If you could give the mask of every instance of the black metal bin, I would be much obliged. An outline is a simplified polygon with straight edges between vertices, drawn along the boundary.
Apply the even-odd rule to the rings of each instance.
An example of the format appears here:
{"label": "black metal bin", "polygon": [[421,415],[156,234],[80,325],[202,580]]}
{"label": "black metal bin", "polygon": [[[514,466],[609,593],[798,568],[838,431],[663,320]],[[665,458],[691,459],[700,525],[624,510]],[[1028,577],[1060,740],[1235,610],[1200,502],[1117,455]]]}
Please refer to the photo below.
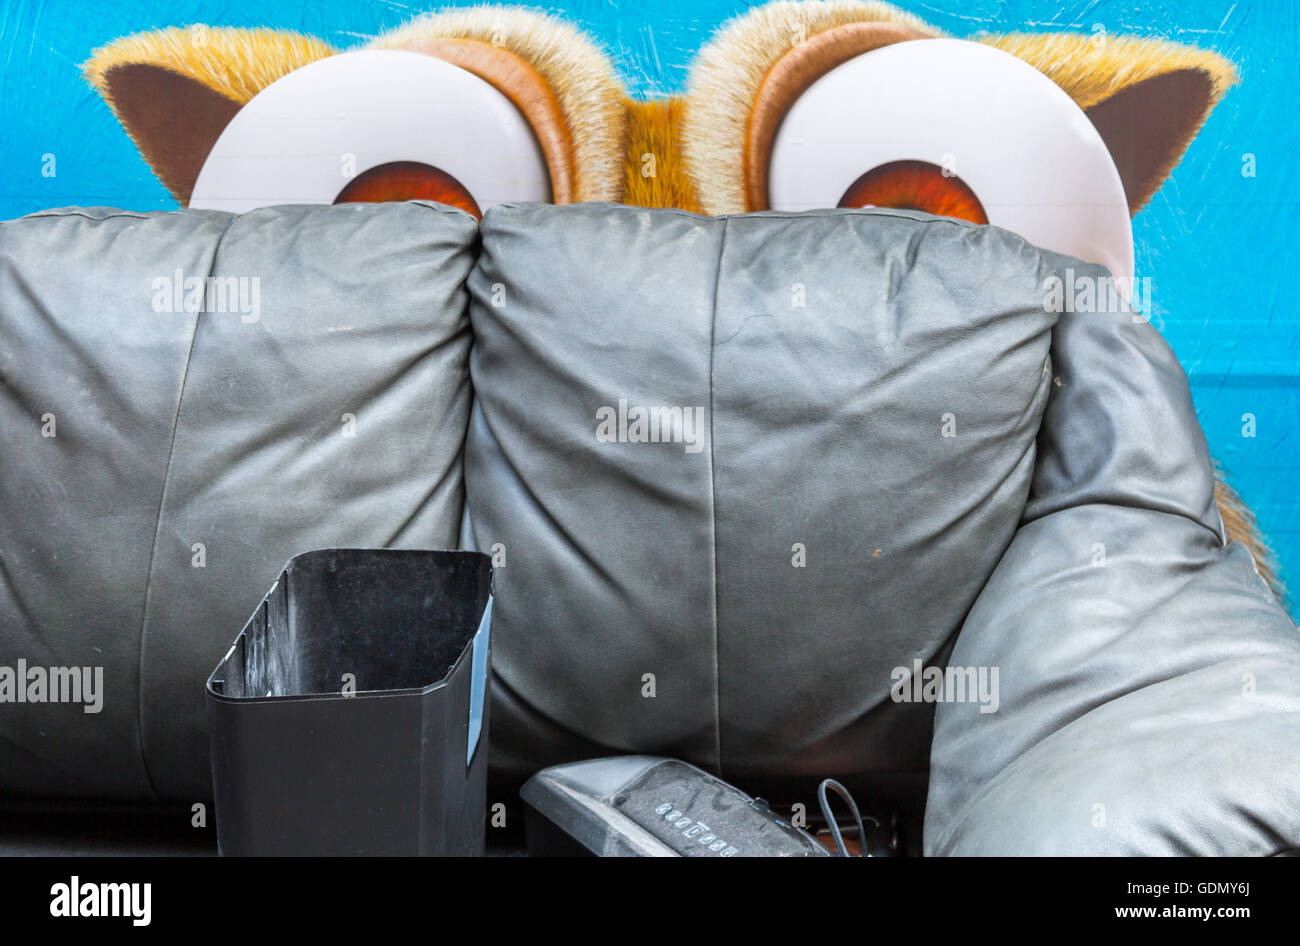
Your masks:
{"label": "black metal bin", "polygon": [[329,549],[300,554],[291,560],[207,682],[218,843],[223,855],[482,855],[486,818],[487,685],[490,662],[491,568],[489,557],[479,552]]}

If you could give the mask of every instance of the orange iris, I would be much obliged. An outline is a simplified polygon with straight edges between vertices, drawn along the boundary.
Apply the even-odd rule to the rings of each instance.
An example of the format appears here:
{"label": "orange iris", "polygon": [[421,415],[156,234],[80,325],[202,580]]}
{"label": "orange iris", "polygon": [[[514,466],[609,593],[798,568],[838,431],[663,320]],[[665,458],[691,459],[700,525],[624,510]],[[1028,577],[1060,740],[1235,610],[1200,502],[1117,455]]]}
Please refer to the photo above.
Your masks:
{"label": "orange iris", "polygon": [[402,161],[383,164],[370,169],[352,179],[335,198],[334,203],[403,201],[408,200],[431,200],[459,208],[481,219],[482,213],[470,192],[453,176],[437,168],[417,162]]}
{"label": "orange iris", "polygon": [[837,205],[842,208],[858,208],[871,206],[918,210],[933,214],[966,220],[979,224],[988,224],[988,218],[981,203],[971,188],[956,176],[946,176],[940,166],[917,160],[902,160],[881,165],[862,175],[846,191]]}

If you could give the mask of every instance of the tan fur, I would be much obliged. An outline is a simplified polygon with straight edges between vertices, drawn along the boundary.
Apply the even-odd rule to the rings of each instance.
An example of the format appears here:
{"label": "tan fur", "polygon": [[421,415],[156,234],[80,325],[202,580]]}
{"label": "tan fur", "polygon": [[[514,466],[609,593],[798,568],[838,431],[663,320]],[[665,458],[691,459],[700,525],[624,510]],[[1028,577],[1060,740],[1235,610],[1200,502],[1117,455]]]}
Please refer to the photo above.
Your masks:
{"label": "tan fur", "polygon": [[622,195],[625,94],[607,56],[585,34],[555,18],[523,9],[482,6],[431,13],[372,41],[368,48],[391,48],[433,38],[478,40],[500,46],[528,61],[550,84],[565,112],[573,153],[577,201],[618,201]]}
{"label": "tan fur", "polygon": [[1279,601],[1286,601],[1286,589],[1278,572],[1274,555],[1257,525],[1254,515],[1228,483],[1216,464],[1215,501],[1224,524],[1227,542],[1241,542],[1250,552],[1258,571]]}
{"label": "tan fur", "polygon": [[938,30],[886,3],[849,0],[810,3],[797,0],[780,0],[756,8],[727,22],[699,52],[688,79],[685,111],[680,132],[687,170],[695,184],[703,210],[713,215],[745,211],[744,147],[749,114],[762,81],[777,60],[803,39],[842,24],[866,22],[897,23],[937,37]]}
{"label": "tan fur", "polygon": [[158,66],[188,77],[241,105],[275,80],[302,66],[337,52],[331,46],[314,38],[280,30],[219,28],[196,25],[188,28],[175,27],[123,37],[96,50],[82,68],[85,76],[121,118],[106,79],[108,73],[117,66],[145,64]]}
{"label": "tan fur", "polygon": [[1211,80],[1215,105],[1237,80],[1236,71],[1230,62],[1213,52],[1154,39],[1116,36],[1098,40],[1095,36],[1067,33],[1011,34],[981,37],[979,41],[1011,53],[1046,74],[1085,110],[1123,89],[1150,78],[1181,70],[1203,71]]}
{"label": "tan fur", "polygon": [[[648,207],[671,207],[696,212],[700,209],[691,177],[686,173],[676,133],[685,105],[682,99],[673,97],[661,100],[644,102],[629,100],[626,104],[628,116],[623,203]],[[646,155],[653,156],[653,176],[647,173]]]}

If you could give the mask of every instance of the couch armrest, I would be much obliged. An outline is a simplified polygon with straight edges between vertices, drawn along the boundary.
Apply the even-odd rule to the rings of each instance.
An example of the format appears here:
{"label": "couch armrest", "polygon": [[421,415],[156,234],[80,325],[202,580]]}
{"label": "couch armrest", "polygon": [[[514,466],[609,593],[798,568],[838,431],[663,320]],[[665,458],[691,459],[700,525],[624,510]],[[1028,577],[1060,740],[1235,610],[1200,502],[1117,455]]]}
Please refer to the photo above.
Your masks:
{"label": "couch armrest", "polygon": [[1054,333],[1052,355],[1057,379],[1040,434],[1035,479],[1022,526],[964,623],[949,664],[962,667],[998,667],[997,711],[971,703],[941,703],[937,709],[924,845],[927,854],[1140,854],[1267,855],[1300,846],[1300,635],[1240,544],[1226,544],[1213,498],[1214,474],[1183,373],[1160,335],[1144,322],[1124,313],[1064,314]]}

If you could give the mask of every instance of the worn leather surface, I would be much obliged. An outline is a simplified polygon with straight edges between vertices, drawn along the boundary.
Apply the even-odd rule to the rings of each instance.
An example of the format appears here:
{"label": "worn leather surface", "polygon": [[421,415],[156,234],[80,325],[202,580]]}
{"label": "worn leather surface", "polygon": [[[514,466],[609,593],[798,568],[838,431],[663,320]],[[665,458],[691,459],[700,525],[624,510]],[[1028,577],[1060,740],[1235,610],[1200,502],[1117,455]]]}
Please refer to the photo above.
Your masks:
{"label": "worn leather surface", "polygon": [[[766,775],[836,775],[874,794],[902,772],[925,776],[933,706],[891,701],[892,670],[940,657],[1006,546],[1021,515],[1034,460],[1034,440],[1050,382],[1047,344],[1055,316],[1044,311],[1041,284],[1051,265],[1021,239],[1000,230],[897,211],[837,211],[709,219],[681,212],[585,205],[493,208],[482,222],[483,254],[469,281],[475,346],[470,364],[476,393],[466,452],[468,543],[497,554],[492,759],[497,772],[521,773],[586,755],[630,751],[676,755],[749,785]],[[600,442],[597,411],[627,405],[701,408],[704,423],[697,453],[682,442]],[[957,436],[943,436],[948,413]]]}
{"label": "worn leather surface", "polygon": [[[239,219],[212,212],[53,211],[0,226],[0,664],[103,666],[107,694],[99,715],[75,705],[0,705],[0,794],[188,803],[210,795],[202,682],[290,555],[322,545],[452,546],[462,517],[461,444],[468,424],[465,541],[497,557],[491,761],[506,776],[586,755],[631,751],[678,754],[751,788],[768,778],[837,775],[872,797],[885,786],[928,785],[926,853],[1274,853],[1300,845],[1300,638],[1239,547],[1224,545],[1210,462],[1180,367],[1156,331],[1124,312],[1055,316],[1042,310],[1042,279],[1067,267],[1096,278],[1100,271],[1037,251],[1004,232],[902,212],[852,211],[713,219],[626,207],[506,207],[490,211],[465,313],[476,228],[468,217],[425,205],[267,209]],[[893,703],[892,671],[914,661],[999,669],[998,706]],[[156,312],[154,278],[183,275],[260,276],[260,314]],[[703,408],[699,444],[600,442],[596,411],[639,406]],[[355,415],[355,437],[342,436],[342,414]]]}
{"label": "worn leather surface", "polygon": [[965,622],[952,653],[953,665],[1000,667],[1000,709],[984,715],[973,704],[941,703],[937,712],[925,833],[928,854],[1268,855],[1300,845],[1300,634],[1256,572],[1250,554],[1238,544],[1226,545],[1214,499],[1211,463],[1183,372],[1167,344],[1149,324],[1120,312],[1063,314],[1053,334],[1052,358],[1061,383],[1052,389],[1024,522]]}
{"label": "worn leather surface", "polygon": [[[211,796],[203,683],[290,556],[322,545],[452,547],[464,505],[460,456],[470,401],[464,283],[477,230],[470,216],[431,204],[358,205],[262,209],[241,217],[199,210],[149,215],[107,210],[55,210],[0,225],[0,664],[103,666],[105,692],[102,712],[86,715],[78,704],[0,705],[0,793],[187,802]],[[178,271],[185,277],[228,276],[260,279],[260,313],[155,311],[156,279]],[[56,437],[41,436],[45,414],[55,415]],[[195,567],[196,544],[203,544],[204,567]],[[342,415],[354,415],[351,437]]]}

